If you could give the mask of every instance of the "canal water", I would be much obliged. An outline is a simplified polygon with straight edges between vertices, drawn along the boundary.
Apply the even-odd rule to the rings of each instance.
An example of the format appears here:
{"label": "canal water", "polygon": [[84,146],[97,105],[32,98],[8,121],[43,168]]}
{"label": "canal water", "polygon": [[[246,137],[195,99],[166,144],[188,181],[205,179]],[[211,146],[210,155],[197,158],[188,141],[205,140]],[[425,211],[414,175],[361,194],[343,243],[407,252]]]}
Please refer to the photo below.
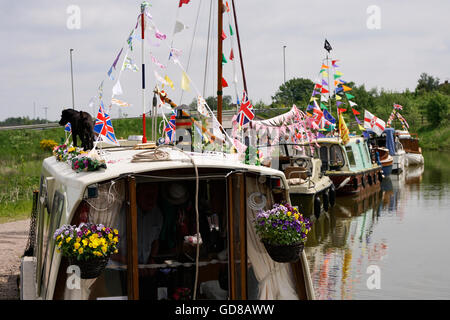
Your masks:
{"label": "canal water", "polygon": [[425,165],[420,167],[409,167],[403,174],[390,176],[381,183],[381,190],[356,198],[338,197],[335,206],[327,213],[323,213],[314,223],[305,248],[316,296],[319,300],[376,299],[450,299],[450,154],[443,152],[424,152]]}

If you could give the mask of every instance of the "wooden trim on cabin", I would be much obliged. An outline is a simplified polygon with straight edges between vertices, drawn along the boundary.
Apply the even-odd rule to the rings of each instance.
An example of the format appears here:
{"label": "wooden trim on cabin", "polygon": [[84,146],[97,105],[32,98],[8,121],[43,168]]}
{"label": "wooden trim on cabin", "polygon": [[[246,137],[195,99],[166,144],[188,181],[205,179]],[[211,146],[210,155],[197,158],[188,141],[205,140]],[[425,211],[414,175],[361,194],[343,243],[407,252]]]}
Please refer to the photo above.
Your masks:
{"label": "wooden trim on cabin", "polygon": [[128,176],[126,194],[126,199],[128,207],[127,214],[127,255],[128,265],[127,280],[128,298],[131,300],[139,300],[138,263],[137,238],[137,217],[136,194],[136,181],[134,176]]}
{"label": "wooden trim on cabin", "polygon": [[240,275],[241,283],[241,294],[240,299],[245,300],[247,299],[247,248],[246,225],[246,214],[247,216],[246,207],[246,191],[245,174],[241,174],[239,178],[240,178],[240,187],[241,185],[240,194],[240,202],[239,223],[240,245],[240,261],[241,277]]}
{"label": "wooden trim on cabin", "polygon": [[234,222],[233,215],[233,176],[228,177],[228,210],[227,214],[228,218],[228,231],[229,235],[228,236],[229,252],[228,257],[229,257],[228,261],[229,267],[229,284],[228,288],[229,292],[229,296],[231,300],[236,300],[235,283],[235,267],[234,260],[235,262],[234,255],[234,233],[233,226]]}
{"label": "wooden trim on cabin", "polygon": [[297,294],[299,299],[302,300],[306,300],[308,299],[306,286],[306,280],[303,271],[303,265],[302,258],[300,258],[297,262],[293,263],[290,264],[293,272],[296,288]]}

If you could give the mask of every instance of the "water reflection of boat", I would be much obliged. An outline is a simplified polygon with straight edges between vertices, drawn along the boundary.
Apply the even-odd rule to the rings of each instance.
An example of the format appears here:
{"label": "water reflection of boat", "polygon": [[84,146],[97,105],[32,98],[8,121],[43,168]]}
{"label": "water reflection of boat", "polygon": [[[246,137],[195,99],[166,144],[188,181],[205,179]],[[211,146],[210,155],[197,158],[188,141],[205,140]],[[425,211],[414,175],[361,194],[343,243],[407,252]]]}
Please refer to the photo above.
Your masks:
{"label": "water reflection of boat", "polygon": [[408,167],[408,169],[405,174],[405,180],[406,184],[420,184],[424,170],[424,165],[422,164],[423,165],[412,166]]}

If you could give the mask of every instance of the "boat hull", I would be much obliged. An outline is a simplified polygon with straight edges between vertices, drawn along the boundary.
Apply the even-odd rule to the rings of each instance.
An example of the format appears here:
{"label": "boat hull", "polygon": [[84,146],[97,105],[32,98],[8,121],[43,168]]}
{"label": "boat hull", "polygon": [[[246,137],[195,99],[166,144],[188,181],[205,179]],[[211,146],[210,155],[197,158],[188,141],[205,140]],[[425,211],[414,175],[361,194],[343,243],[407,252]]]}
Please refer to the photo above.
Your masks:
{"label": "boat hull", "polygon": [[382,166],[382,169],[384,177],[385,177],[389,176],[392,172],[393,166],[393,164],[389,164],[391,165]]}
{"label": "boat hull", "polygon": [[418,153],[406,153],[406,155],[408,166],[412,166],[425,164],[424,163],[424,158],[422,154]]}
{"label": "boat hull", "polygon": [[354,195],[369,189],[373,189],[380,188],[380,183],[382,179],[382,169],[380,167],[369,170],[357,172],[327,172],[327,174],[333,182],[335,186],[337,195]]}
{"label": "boat hull", "polygon": [[406,166],[407,166],[407,161],[405,152],[404,151],[392,156],[394,161],[393,160],[393,164],[392,173],[397,174],[398,174],[404,171]]}
{"label": "boat hull", "polygon": [[[300,188],[295,186],[289,186],[289,194],[292,205],[297,206],[299,210],[302,214],[306,216],[310,216],[314,215],[319,216],[322,211],[328,211],[331,206],[330,202],[330,188],[332,188],[333,182],[327,178],[327,182],[319,185],[321,186],[313,186],[306,191],[304,188]],[[314,203],[317,196],[320,200],[320,208],[319,212],[315,212],[315,208]],[[328,192],[328,195],[324,194]]]}

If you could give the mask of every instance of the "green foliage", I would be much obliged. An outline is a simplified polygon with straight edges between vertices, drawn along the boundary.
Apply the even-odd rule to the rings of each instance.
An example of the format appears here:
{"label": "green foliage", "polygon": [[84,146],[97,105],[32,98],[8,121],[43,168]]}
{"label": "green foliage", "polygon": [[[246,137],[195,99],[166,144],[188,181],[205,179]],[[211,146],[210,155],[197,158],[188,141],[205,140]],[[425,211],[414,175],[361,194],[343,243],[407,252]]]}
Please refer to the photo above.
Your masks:
{"label": "green foliage", "polygon": [[[223,110],[227,110],[236,109],[236,104],[233,103],[233,98],[229,95],[224,95],[222,98],[222,108]],[[206,98],[204,99],[211,110],[217,110],[217,97],[210,96]],[[197,100],[195,97],[189,105],[191,111],[192,110],[196,110],[197,108]]]}
{"label": "green foliage", "polygon": [[449,97],[440,93],[436,91],[428,94],[428,100],[425,106],[426,115],[427,119],[432,126],[438,126],[443,120],[447,118],[450,101]]}
{"label": "green foliage", "polygon": [[278,90],[272,98],[274,108],[275,107],[280,107],[284,106],[290,108],[294,103],[299,107],[304,107],[308,104],[314,85],[314,84],[311,80],[303,78],[294,78],[281,85]]}
{"label": "green foliage", "polygon": [[431,76],[426,73],[422,73],[419,78],[416,90],[417,93],[421,93],[430,92],[438,89],[439,85],[439,78]]}
{"label": "green foliage", "polygon": [[40,118],[34,119],[29,119],[29,117],[11,117],[4,120],[5,121],[0,121],[0,126],[10,126],[25,125],[38,124],[47,123],[48,121],[44,119],[38,119]]}

